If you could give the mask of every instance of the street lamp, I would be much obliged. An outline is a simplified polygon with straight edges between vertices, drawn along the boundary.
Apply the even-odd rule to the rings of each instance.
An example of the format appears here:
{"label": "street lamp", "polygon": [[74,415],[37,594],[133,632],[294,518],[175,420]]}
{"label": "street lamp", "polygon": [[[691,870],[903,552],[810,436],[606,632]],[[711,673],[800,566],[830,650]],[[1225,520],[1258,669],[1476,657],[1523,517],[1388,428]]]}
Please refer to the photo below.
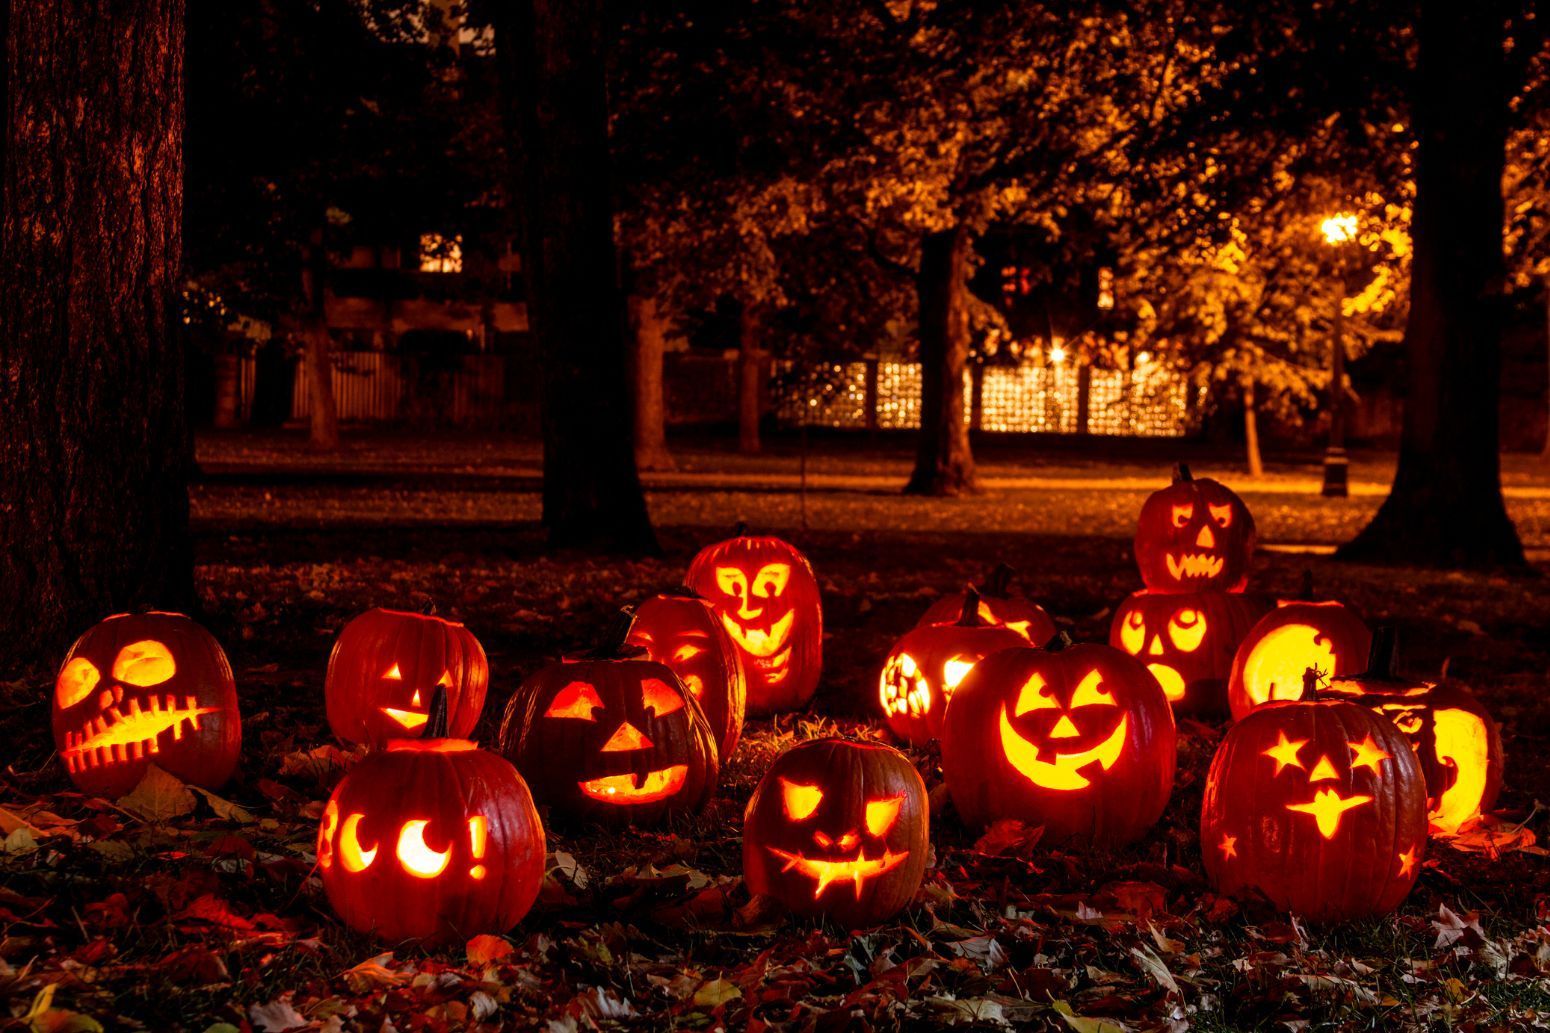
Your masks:
{"label": "street lamp", "polygon": [[[1346,497],[1348,493],[1348,458],[1344,448],[1345,410],[1343,323],[1344,278],[1338,275],[1331,331],[1330,426],[1324,461],[1324,473],[1321,495],[1327,497]],[[1325,243],[1334,248],[1340,248],[1356,240],[1358,230],[1357,219],[1354,213],[1342,212],[1322,220],[1321,227]]]}

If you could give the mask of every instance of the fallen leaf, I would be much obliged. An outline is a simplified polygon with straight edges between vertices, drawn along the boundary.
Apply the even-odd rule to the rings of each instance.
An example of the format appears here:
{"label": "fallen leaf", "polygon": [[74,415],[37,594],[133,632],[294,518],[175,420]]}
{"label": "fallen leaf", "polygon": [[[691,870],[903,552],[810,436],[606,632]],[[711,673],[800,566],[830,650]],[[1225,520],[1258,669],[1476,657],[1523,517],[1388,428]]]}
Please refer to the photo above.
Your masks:
{"label": "fallen leaf", "polygon": [[196,807],[196,798],[186,784],[152,763],[136,787],[117,801],[117,805],[125,811],[148,822],[157,823],[188,815]]}

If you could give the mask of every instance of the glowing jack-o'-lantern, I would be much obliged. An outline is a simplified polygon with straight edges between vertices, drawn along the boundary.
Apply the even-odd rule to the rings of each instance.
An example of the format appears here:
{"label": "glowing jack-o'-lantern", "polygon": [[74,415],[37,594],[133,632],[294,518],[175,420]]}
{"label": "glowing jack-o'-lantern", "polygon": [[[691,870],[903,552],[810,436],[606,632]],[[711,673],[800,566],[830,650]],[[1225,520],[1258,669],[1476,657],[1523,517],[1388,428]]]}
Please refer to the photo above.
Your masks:
{"label": "glowing jack-o'-lantern", "polygon": [[1236,650],[1228,685],[1228,702],[1235,720],[1239,720],[1251,710],[1270,701],[1299,699],[1303,697],[1305,672],[1315,667],[1325,680],[1358,672],[1366,661],[1372,635],[1360,616],[1339,602],[1303,599],[1284,601],[1254,624]]}
{"label": "glowing jack-o'-lantern", "polygon": [[1387,913],[1405,898],[1418,876],[1427,833],[1425,779],[1403,736],[1390,722],[1364,708],[1344,701],[1273,702],[1252,712],[1230,729],[1215,754],[1206,783],[1201,822],[1201,849],[1207,874],[1218,891],[1235,897],[1259,891],[1275,905],[1316,921],[1335,921]]}
{"label": "glowing jack-o'-lantern", "polygon": [[188,617],[173,613],[151,612],[111,616],[84,633],[73,645],[57,675],[51,711],[56,748],[72,780],[82,791],[108,797],[119,797],[134,788],[152,763],[190,783],[211,789],[224,785],[235,769],[240,755],[241,729],[234,677],[224,651],[211,635]]}
{"label": "glowing jack-o'-lantern", "polygon": [[487,657],[476,637],[463,625],[439,617],[377,608],[355,617],[342,630],[330,657],[325,683],[326,710],[332,732],[343,742],[379,745],[389,739],[418,737],[424,733],[430,699],[440,689],[448,703],[450,735],[464,738],[473,731],[484,705],[489,676]]}
{"label": "glowing jack-o'-lantern", "polygon": [[1177,714],[1220,716],[1228,713],[1226,687],[1237,645],[1269,605],[1261,596],[1241,593],[1209,592],[1170,594],[1142,591],[1133,594],[1116,609],[1110,632],[1110,643],[1141,660],[1158,680]]}
{"label": "glowing jack-o'-lantern", "polygon": [[956,624],[916,626],[896,643],[884,663],[879,680],[880,700],[890,731],[908,743],[922,743],[939,736],[947,706],[956,688],[983,657],[1000,649],[1028,645],[1025,637],[1012,628],[986,623],[980,615],[979,594],[971,587],[965,591],[959,620]]}
{"label": "glowing jack-o'-lantern", "polygon": [[1135,554],[1145,586],[1153,592],[1241,591],[1246,584],[1255,542],[1255,521],[1238,495],[1212,479],[1193,479],[1186,464],[1175,467],[1174,484],[1149,496],[1142,507],[1135,539]]}
{"label": "glowing jack-o'-lantern", "polygon": [[[1057,628],[1048,613],[1035,603],[1011,595],[1011,581],[1015,572],[1007,564],[1000,564],[990,574],[983,585],[976,589],[978,600],[977,615],[986,624],[1005,626],[1016,632],[1033,645],[1042,646],[1054,638]],[[950,625],[960,622],[968,595],[968,590],[942,597],[932,604],[917,622],[917,626]]]}
{"label": "glowing jack-o'-lantern", "polygon": [[906,756],[886,746],[832,738],[799,743],[778,756],[757,787],[747,807],[743,833],[744,877],[751,892],[778,899],[796,914],[820,914],[849,929],[879,924],[912,901],[921,884],[929,853],[929,820],[925,785]]}
{"label": "glowing jack-o'-lantern", "polygon": [[946,713],[942,736],[942,770],[955,808],[968,826],[979,828],[1005,818],[1043,826],[1052,842],[1110,846],[1132,842],[1158,820],[1172,791],[1177,736],[1172,713],[1156,679],[1137,660],[1111,647],[1094,644],[1067,646],[1062,635],[1047,650],[1025,647],[1001,650],[982,659],[959,686]]}
{"label": "glowing jack-o'-lantern", "polygon": [[500,733],[501,750],[525,774],[536,799],[549,806],[554,817],[590,820],[605,824],[653,824],[673,813],[697,812],[708,802],[717,780],[719,764],[715,739],[701,706],[666,665],[643,659],[639,648],[620,645],[585,658],[554,663],[526,679],[508,703]]}
{"label": "glowing jack-o'-lantern", "polygon": [[393,740],[355,765],[338,785],[325,807],[316,844],[318,868],[329,902],[346,925],[389,941],[465,939],[479,933],[503,934],[519,922],[535,900],[544,875],[545,834],[525,782],[509,761],[468,741],[443,737],[445,706],[432,704],[437,713],[428,719],[425,738]]}
{"label": "glowing jack-o'-lantern", "polygon": [[761,715],[804,707],[817,689],[822,663],[822,610],[819,586],[809,563],[799,550],[777,537],[742,535],[702,548],[689,567],[686,584],[712,604],[741,654],[747,679],[747,713]]}
{"label": "glowing jack-o'-lantern", "polygon": [[1500,790],[1504,760],[1498,726],[1475,695],[1456,680],[1446,679],[1437,683],[1400,677],[1395,672],[1395,630],[1380,627],[1376,632],[1365,672],[1330,681],[1319,693],[1326,698],[1348,699],[1390,719],[1407,739],[1419,761],[1427,785],[1429,821],[1435,830],[1451,834],[1492,806]]}
{"label": "glowing jack-o'-lantern", "polygon": [[713,609],[690,589],[680,594],[660,594],[637,605],[626,643],[643,648],[647,659],[669,666],[702,707],[716,737],[723,764],[736,747],[743,726],[747,692],[746,679],[741,655]]}

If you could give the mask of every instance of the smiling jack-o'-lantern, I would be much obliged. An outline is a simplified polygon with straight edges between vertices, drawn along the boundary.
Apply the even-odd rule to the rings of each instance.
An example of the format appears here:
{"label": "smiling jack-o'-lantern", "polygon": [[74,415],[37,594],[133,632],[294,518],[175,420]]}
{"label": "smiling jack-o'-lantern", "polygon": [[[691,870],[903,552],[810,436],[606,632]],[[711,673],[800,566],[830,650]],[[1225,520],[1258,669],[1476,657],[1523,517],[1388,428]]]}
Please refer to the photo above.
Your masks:
{"label": "smiling jack-o'-lantern", "polygon": [[[979,618],[986,624],[1005,626],[1015,631],[1032,645],[1043,646],[1055,636],[1057,629],[1049,614],[1037,604],[1011,594],[1011,581],[1016,571],[1005,563],[998,565],[977,589]],[[918,626],[959,624],[968,595],[967,591],[943,596],[932,604],[917,622]]]}
{"label": "smiling jack-o'-lantern", "polygon": [[691,590],[685,588],[681,594],[660,594],[637,605],[626,642],[644,649],[646,658],[668,666],[700,704],[715,735],[723,764],[735,748],[743,728],[747,692],[746,679],[741,655],[711,606]]}
{"label": "smiling jack-o'-lantern", "polygon": [[800,708],[812,698],[819,681],[822,659],[822,608],[818,583],[809,563],[799,550],[777,537],[742,535],[702,548],[689,567],[686,584],[712,604],[741,653],[747,678],[747,714],[762,715]]}
{"label": "smiling jack-o'-lantern", "polygon": [[896,643],[883,665],[879,681],[880,700],[890,731],[908,743],[923,743],[940,735],[945,712],[954,691],[980,659],[1000,649],[1027,645],[1026,637],[1009,627],[987,623],[981,618],[978,592],[970,586],[962,595],[963,603],[957,624],[916,626]]}
{"label": "smiling jack-o'-lantern", "polygon": [[1258,595],[1218,592],[1171,594],[1142,591],[1133,594],[1116,609],[1110,632],[1110,643],[1141,660],[1158,680],[1176,713],[1184,715],[1222,716],[1228,712],[1226,687],[1235,650],[1252,625],[1267,609],[1268,603]]}
{"label": "smiling jack-o'-lantern", "polygon": [[1135,539],[1135,554],[1145,586],[1153,592],[1196,592],[1206,590],[1241,591],[1246,584],[1255,542],[1254,519],[1238,495],[1212,479],[1193,479],[1186,464],[1177,465],[1173,484],[1149,496],[1142,507]]}
{"label": "smiling jack-o'-lantern", "polygon": [[1235,720],[1241,720],[1250,710],[1273,700],[1302,699],[1305,671],[1315,667],[1324,678],[1345,676],[1361,670],[1370,648],[1372,634],[1357,613],[1339,602],[1302,599],[1284,601],[1254,624],[1236,650],[1228,685],[1228,702]]}
{"label": "smiling jack-o'-lantern", "polygon": [[668,666],[644,659],[642,650],[622,645],[600,650],[588,658],[559,661],[528,677],[508,703],[500,733],[501,750],[525,775],[536,799],[549,806],[554,817],[592,820],[604,824],[653,824],[674,813],[696,812],[704,807],[715,788],[719,767],[717,747],[704,712]]}
{"label": "smiling jack-o'-lantern", "polygon": [[1067,646],[1062,635],[1047,650],[1024,647],[998,651],[982,659],[961,683],[947,709],[942,736],[942,770],[956,810],[968,826],[980,828],[1003,818],[1044,827],[1051,842],[1113,846],[1134,841],[1158,820],[1172,791],[1177,737],[1172,713],[1157,681],[1138,661],[1118,650],[1099,644]]}
{"label": "smiling jack-o'-lantern", "polygon": [[348,926],[392,942],[408,939],[443,941],[507,932],[528,912],[542,884],[546,846],[544,831],[525,782],[510,762],[463,739],[444,738],[445,705],[431,704],[437,713],[428,719],[425,738],[393,740],[349,770],[325,806],[316,845],[319,874],[332,908]]}
{"label": "smiling jack-o'-lantern", "polygon": [[438,617],[377,608],[357,616],[342,630],[330,657],[325,683],[326,711],[332,732],[343,742],[379,745],[389,739],[419,737],[424,731],[431,696],[439,689],[448,701],[450,735],[464,738],[473,731],[484,705],[489,676],[487,657],[476,637],[464,625]]}
{"label": "smiling jack-o'-lantern", "polygon": [[190,783],[212,789],[222,786],[236,769],[241,747],[241,727],[234,676],[222,648],[210,634],[188,617],[173,613],[151,612],[111,616],[84,633],[72,646],[57,676],[51,711],[56,748],[72,780],[82,791],[108,797],[119,797],[134,788],[152,763]]}
{"label": "smiling jack-o'-lantern", "polygon": [[799,743],[778,756],[754,792],[745,814],[743,848],[745,880],[752,893],[778,899],[796,914],[823,915],[848,929],[875,925],[894,915],[914,898],[922,880],[929,853],[929,819],[925,784],[906,756],[887,746],[832,738]]}
{"label": "smiling jack-o'-lantern", "polygon": [[1278,907],[1317,921],[1337,921],[1391,912],[1407,896],[1419,873],[1427,834],[1425,781],[1419,764],[1395,725],[1362,707],[1343,701],[1274,702],[1252,712],[1230,729],[1217,750],[1206,783],[1201,822],[1201,849],[1207,874],[1219,893],[1236,896],[1259,891]]}

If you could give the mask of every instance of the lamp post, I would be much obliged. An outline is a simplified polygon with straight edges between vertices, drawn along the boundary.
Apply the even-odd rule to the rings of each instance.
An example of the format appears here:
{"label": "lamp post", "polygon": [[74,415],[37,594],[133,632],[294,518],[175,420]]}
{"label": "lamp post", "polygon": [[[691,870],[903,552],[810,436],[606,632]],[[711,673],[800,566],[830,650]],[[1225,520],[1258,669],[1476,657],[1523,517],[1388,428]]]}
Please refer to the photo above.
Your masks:
{"label": "lamp post", "polygon": [[[1325,455],[1321,495],[1325,497],[1348,497],[1348,458],[1344,449],[1345,413],[1343,322],[1344,278],[1337,275],[1337,287],[1331,330],[1331,374],[1329,392],[1330,414],[1330,429]],[[1326,244],[1338,249],[1357,238],[1357,220],[1354,214],[1343,212],[1323,220],[1321,227]]]}

